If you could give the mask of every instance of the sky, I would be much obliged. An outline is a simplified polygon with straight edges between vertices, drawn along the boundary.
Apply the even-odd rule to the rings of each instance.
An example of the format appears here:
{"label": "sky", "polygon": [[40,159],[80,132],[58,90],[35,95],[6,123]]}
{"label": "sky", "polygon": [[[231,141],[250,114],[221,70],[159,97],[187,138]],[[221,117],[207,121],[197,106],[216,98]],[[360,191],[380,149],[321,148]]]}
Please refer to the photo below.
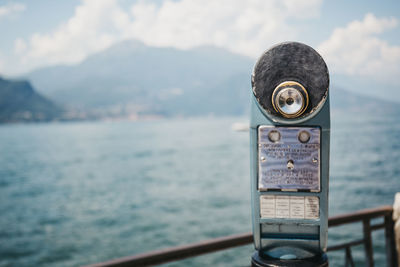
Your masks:
{"label": "sky", "polygon": [[13,76],[21,75],[37,68],[54,65],[78,63],[90,55],[105,49],[114,44],[127,39],[137,39],[151,46],[187,49],[204,45],[213,45],[256,59],[267,49],[277,43],[284,41],[299,41],[314,47],[325,59],[332,74],[351,84],[353,80],[359,80],[354,86],[372,85],[398,87],[397,78],[400,74],[400,1],[382,1],[360,0],[353,1],[335,0],[252,0],[246,1],[224,0],[161,0],[153,1],[101,0],[73,0],[63,1],[41,0],[20,0],[14,1],[0,0],[0,75]]}

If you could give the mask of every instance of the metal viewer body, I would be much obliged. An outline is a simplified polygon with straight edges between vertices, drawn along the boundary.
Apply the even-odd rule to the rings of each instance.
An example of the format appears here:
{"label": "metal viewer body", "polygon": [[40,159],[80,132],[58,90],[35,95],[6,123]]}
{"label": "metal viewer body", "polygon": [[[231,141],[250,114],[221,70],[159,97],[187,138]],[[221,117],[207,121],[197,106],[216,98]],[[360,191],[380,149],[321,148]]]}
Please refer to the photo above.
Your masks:
{"label": "metal viewer body", "polygon": [[330,134],[329,81],[328,69],[322,57],[311,47],[297,42],[290,42],[277,45],[266,51],[259,59],[254,68],[252,76],[251,113],[250,124],[250,164],[253,237],[256,251],[252,258],[252,266],[327,266],[328,262],[325,252],[327,247],[328,212],[329,158]]}

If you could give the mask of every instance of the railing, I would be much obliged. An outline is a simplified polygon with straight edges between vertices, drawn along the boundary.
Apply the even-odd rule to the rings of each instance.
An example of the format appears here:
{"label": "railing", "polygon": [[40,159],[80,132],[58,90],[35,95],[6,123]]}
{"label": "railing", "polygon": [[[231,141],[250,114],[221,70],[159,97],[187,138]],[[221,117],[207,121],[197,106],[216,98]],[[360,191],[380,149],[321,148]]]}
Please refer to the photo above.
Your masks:
{"label": "railing", "polygon": [[[374,266],[373,256],[372,231],[384,228],[385,232],[386,254],[387,266],[393,267],[397,267],[397,253],[395,248],[394,233],[394,224],[392,218],[392,214],[393,210],[391,206],[385,206],[377,208],[362,210],[354,213],[336,216],[329,219],[328,224],[329,228],[351,223],[362,222],[363,226],[363,239],[353,241],[329,247],[328,248],[328,252],[342,249],[345,249],[345,266],[355,266],[352,256],[351,247],[354,246],[364,244],[366,264],[366,266],[370,267]],[[371,220],[380,217],[384,217],[384,223],[371,225]]]}
{"label": "railing", "polygon": [[[358,245],[364,244],[366,260],[366,266],[370,267],[374,266],[373,255],[373,249],[371,233],[376,230],[384,228],[385,232],[386,252],[387,266],[393,267],[397,267],[397,255],[395,247],[394,234],[394,224],[392,218],[392,214],[393,210],[391,206],[384,206],[377,208],[363,210],[348,214],[331,217],[328,222],[329,227],[335,227],[346,224],[362,222],[363,226],[363,237],[362,239],[344,243],[329,247],[327,251],[332,251],[345,249],[345,266],[354,266],[354,263],[351,251],[351,247]],[[120,267],[125,266],[148,266],[166,263],[217,251],[244,245],[250,244],[253,240],[251,232],[219,238],[213,239],[193,244],[169,248],[117,259],[105,262],[89,265],[90,267],[107,266],[107,267],[116,266]],[[380,224],[371,224],[371,219],[382,218],[385,220]]]}

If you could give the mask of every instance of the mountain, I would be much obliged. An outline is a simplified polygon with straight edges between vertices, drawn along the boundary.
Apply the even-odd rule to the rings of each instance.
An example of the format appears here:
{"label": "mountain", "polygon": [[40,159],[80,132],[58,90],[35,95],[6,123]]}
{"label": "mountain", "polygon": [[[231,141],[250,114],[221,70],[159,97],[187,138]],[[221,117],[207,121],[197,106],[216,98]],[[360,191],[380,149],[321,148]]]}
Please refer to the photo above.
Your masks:
{"label": "mountain", "polygon": [[0,78],[0,122],[40,121],[49,121],[58,118],[63,110],[51,101],[36,92],[28,81],[21,80],[13,81]]}
{"label": "mountain", "polygon": [[389,100],[380,99],[358,93],[353,92],[342,88],[341,86],[333,85],[330,89],[330,99],[331,107],[332,111],[341,112],[346,112],[349,116],[353,116],[357,117],[360,113],[367,114],[372,114],[376,113],[383,114],[398,114],[400,111],[399,103],[388,101]]}
{"label": "mountain", "polygon": [[[25,75],[41,93],[73,110],[78,111],[82,119],[116,116],[142,115],[151,114],[166,116],[198,116],[211,114],[220,115],[243,115],[249,110],[250,94],[250,76],[255,60],[235,54],[216,47],[200,47],[188,50],[179,50],[174,48],[156,47],[147,46],[139,41],[129,40],[117,44],[105,50],[90,56],[79,64],[66,66],[53,66],[39,69]],[[344,90],[336,83],[337,79],[332,79],[333,84],[330,89],[332,109],[343,110],[351,110],[355,112],[393,109],[398,110],[397,105],[387,101],[379,100]],[[69,118],[76,119],[76,115],[72,114]]]}
{"label": "mountain", "polygon": [[25,75],[40,91],[51,98],[72,108],[87,109],[110,109],[119,107],[128,108],[133,112],[140,113],[159,113],[165,115],[199,115],[212,113],[217,114],[241,114],[248,104],[247,90],[250,84],[250,74],[253,63],[251,59],[231,53],[225,50],[213,47],[201,47],[189,50],[181,50],[170,48],[149,47],[138,41],[124,41],[106,50],[91,56],[79,64],[70,66],[57,66],[40,69]]}

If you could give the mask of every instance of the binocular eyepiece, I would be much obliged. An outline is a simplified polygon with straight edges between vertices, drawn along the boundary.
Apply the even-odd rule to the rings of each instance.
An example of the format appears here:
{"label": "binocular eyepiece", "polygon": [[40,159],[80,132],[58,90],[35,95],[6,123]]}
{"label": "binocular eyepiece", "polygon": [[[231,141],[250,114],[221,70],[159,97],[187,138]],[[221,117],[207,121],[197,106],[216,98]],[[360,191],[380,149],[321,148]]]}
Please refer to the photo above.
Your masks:
{"label": "binocular eyepiece", "polygon": [[293,42],[279,44],[273,47],[264,53],[256,63],[252,76],[252,83],[253,93],[257,101],[267,116],[274,121],[287,124],[290,124],[306,120],[315,115],[324,104],[327,96],[329,85],[329,76],[327,67],[321,56],[312,48],[304,44]]}

